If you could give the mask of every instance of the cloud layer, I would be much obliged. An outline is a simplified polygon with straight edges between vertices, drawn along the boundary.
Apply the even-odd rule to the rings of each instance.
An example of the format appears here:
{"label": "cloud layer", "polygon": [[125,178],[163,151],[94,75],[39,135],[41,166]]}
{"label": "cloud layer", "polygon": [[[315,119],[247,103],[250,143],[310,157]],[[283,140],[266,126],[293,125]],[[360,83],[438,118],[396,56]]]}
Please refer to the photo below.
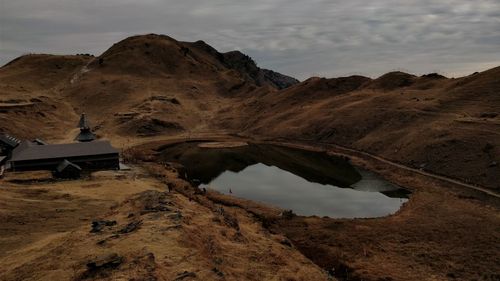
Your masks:
{"label": "cloud layer", "polygon": [[409,0],[405,1],[385,0],[376,1],[366,0],[341,1],[337,0],[255,0],[251,1],[235,0],[186,0],[180,1],[166,0],[15,0],[0,0],[0,65],[24,53],[49,53],[62,54],[89,53],[100,54],[114,43],[131,35],[150,33],[167,34],[179,40],[192,41],[203,40],[221,51],[238,49],[250,55],[262,66],[303,79],[312,76],[341,76],[355,73],[375,77],[389,71],[399,69],[418,74],[439,72],[452,76],[458,76],[500,65],[500,2],[496,0],[443,0],[439,1],[423,0]]}

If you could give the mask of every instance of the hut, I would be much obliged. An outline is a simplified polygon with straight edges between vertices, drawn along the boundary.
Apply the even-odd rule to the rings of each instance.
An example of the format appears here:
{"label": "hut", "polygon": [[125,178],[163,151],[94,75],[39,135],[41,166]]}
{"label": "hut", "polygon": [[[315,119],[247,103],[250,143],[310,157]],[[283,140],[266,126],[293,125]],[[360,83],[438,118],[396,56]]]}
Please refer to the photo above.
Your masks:
{"label": "hut", "polygon": [[56,168],[54,172],[54,176],[59,178],[70,179],[76,179],[80,177],[82,171],[81,167],[65,159],[56,167]]}
{"label": "hut", "polygon": [[85,142],[64,144],[56,144],[38,145],[29,141],[24,141],[15,148],[9,161],[11,170],[16,171],[48,170],[55,171],[60,164],[66,160],[78,166],[84,170],[119,170],[119,151],[113,147],[108,141]]}
{"label": "hut", "polygon": [[5,134],[0,134],[0,155],[9,155],[11,151],[19,145],[20,141],[17,139],[9,135]]}

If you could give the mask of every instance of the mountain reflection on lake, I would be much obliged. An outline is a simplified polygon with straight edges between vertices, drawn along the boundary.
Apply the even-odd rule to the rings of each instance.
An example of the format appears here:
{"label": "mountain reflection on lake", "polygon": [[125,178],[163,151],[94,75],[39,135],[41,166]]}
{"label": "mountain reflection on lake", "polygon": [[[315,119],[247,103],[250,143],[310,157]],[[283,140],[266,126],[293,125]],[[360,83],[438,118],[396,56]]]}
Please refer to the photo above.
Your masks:
{"label": "mountain reflection on lake", "polygon": [[223,193],[268,204],[285,209],[290,209],[299,215],[309,216],[313,215],[340,218],[360,218],[385,216],[396,212],[407,199],[410,192],[384,180],[373,173],[354,167],[342,158],[331,156],[324,153],[272,145],[258,144],[232,148],[200,148],[196,142],[178,144],[162,148],[159,156],[162,161],[175,162],[183,165],[188,179],[202,187],[213,189]]}

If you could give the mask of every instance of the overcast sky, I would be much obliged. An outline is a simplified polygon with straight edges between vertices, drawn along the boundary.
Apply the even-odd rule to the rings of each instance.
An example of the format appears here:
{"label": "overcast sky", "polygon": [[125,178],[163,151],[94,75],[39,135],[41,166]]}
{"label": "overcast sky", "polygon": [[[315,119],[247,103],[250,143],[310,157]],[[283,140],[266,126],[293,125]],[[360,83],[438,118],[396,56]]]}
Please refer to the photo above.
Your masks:
{"label": "overcast sky", "polygon": [[240,50],[254,58],[259,66],[271,69],[303,79],[313,76],[333,77],[354,74],[376,77],[391,70],[401,70],[417,74],[439,72],[449,76],[465,75],[500,65],[500,0],[399,0],[351,0],[347,1],[329,0],[168,0],[0,0],[0,66],[23,53],[43,53],[62,54],[91,53],[99,55],[114,43],[131,35],[150,33],[166,34],[179,40],[188,41],[204,40],[220,51]]}

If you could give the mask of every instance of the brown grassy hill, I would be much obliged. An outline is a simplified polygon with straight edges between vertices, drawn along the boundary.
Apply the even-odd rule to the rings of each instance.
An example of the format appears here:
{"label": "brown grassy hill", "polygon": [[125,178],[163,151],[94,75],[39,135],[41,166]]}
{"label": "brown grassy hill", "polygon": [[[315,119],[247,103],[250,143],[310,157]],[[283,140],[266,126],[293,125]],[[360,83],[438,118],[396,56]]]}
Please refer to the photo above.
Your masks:
{"label": "brown grassy hill", "polygon": [[[286,76],[273,72],[267,77],[262,69],[258,68],[252,60],[247,57],[230,57],[217,51],[202,41],[191,43],[177,41],[167,36],[151,34],[131,37],[117,43],[98,57],[86,56],[59,56],[37,55],[20,57],[0,69],[0,81],[2,81],[1,98],[11,102],[6,104],[0,117],[12,122],[3,122],[0,129],[22,137],[42,136],[49,139],[54,135],[61,135],[60,131],[67,132],[73,128],[79,113],[85,112],[90,115],[98,134],[105,136],[150,136],[162,134],[188,134],[192,132],[211,130],[207,127],[215,112],[234,103],[234,97],[257,90],[273,91],[279,87],[284,87],[295,81],[289,82]],[[11,107],[12,98],[21,102],[28,101],[41,95],[47,98],[39,103],[40,111],[25,107],[22,112]],[[17,115],[49,114],[51,109],[60,115],[43,118],[37,123]],[[47,123],[58,123],[58,131],[49,133],[26,129],[21,127],[44,128]],[[249,69],[241,68],[239,62],[244,60]]]}
{"label": "brown grassy hill", "polygon": [[409,86],[416,82],[416,76],[406,73],[397,71],[399,72],[392,72],[385,74],[378,78],[372,81],[366,88],[377,90],[389,91],[394,90],[398,88],[405,87]]}
{"label": "brown grassy hill", "polygon": [[128,38],[116,44],[103,54],[91,62],[82,73],[80,77],[66,88],[64,94],[71,103],[77,106],[76,110],[88,112],[97,122],[104,134],[117,134],[127,136],[180,133],[187,129],[203,128],[207,120],[212,118],[211,111],[222,104],[225,96],[230,96],[236,88],[242,91],[248,91],[252,85],[248,83],[235,71],[224,67],[210,54],[201,49],[193,48],[187,49],[184,44],[165,36],[148,35]]}
{"label": "brown grassy hill", "polygon": [[25,55],[12,61],[0,69],[0,131],[7,131],[20,137],[27,138],[36,135],[50,138],[64,133],[64,128],[73,125],[70,121],[77,120],[72,108],[59,95],[66,82],[70,80],[74,73],[93,58],[89,56],[64,56],[42,55]]}
{"label": "brown grassy hill", "polygon": [[[224,125],[245,128],[246,135],[258,135],[264,137],[281,137],[335,143],[370,152],[408,165],[487,186],[494,189],[500,189],[500,167],[496,163],[500,162],[500,68],[495,68],[481,73],[458,79],[449,79],[433,76],[419,77],[402,73],[390,73],[372,81],[368,79],[350,77],[333,80],[314,78],[277,93],[266,93],[249,100],[235,110],[249,117],[237,123],[226,122],[221,118]],[[346,87],[346,81],[355,81]]]}
{"label": "brown grassy hill", "polygon": [[[93,280],[99,278],[149,280],[322,280],[327,278],[325,270],[332,270],[343,279],[376,280],[498,279],[495,255],[498,236],[498,198],[457,184],[355,151],[365,151],[405,165],[480,185],[499,192],[500,178],[500,67],[458,79],[451,79],[435,74],[417,76],[400,72],[391,72],[376,79],[354,76],[328,79],[313,77],[299,84],[292,78],[258,67],[252,59],[239,52],[221,53],[203,42],[180,42],[167,36],[151,34],[131,37],[117,43],[98,57],[82,56],[25,55],[0,68],[0,130],[21,138],[41,137],[50,142],[70,141],[77,133],[78,114],[86,111],[99,137],[108,138],[120,149],[135,145],[122,156],[130,160],[157,160],[155,164],[142,162],[128,171],[95,173],[92,177],[74,181],[54,181],[43,171],[40,179],[28,173],[7,173],[0,183],[0,280]],[[191,155],[161,153],[161,148],[185,139],[217,141],[214,147],[247,142],[251,139],[264,139],[287,145],[349,156],[353,164],[380,174],[388,180],[412,191],[411,199],[394,215],[381,218],[348,220],[331,218],[277,216],[279,210],[211,191],[203,195],[171,167],[162,165],[170,157],[180,160]],[[271,165],[283,162],[291,171],[296,168],[277,149]],[[97,233],[90,232],[95,219],[114,224]],[[217,160],[209,153],[197,163],[210,169]],[[229,166],[242,168],[240,158]],[[175,188],[173,193],[164,193],[166,186]],[[338,144],[354,150],[323,144]]]}
{"label": "brown grassy hill", "polygon": [[[34,55],[24,56],[13,61],[0,69],[0,129],[21,137],[40,136],[49,139],[70,138],[80,112],[88,113],[99,135],[121,140],[120,144],[136,138],[180,135],[187,136],[200,133],[243,133],[251,137],[284,138],[335,143],[370,152],[415,167],[497,189],[500,181],[500,129],[500,95],[500,67],[458,79],[451,79],[435,74],[420,77],[400,72],[392,72],[373,80],[367,77],[355,76],[330,79],[312,78],[295,85],[284,76],[258,68],[251,58],[238,52],[220,53],[202,41],[190,43],[177,41],[167,36],[151,34],[131,37],[117,43],[99,57]],[[283,85],[290,87],[278,91]]]}

